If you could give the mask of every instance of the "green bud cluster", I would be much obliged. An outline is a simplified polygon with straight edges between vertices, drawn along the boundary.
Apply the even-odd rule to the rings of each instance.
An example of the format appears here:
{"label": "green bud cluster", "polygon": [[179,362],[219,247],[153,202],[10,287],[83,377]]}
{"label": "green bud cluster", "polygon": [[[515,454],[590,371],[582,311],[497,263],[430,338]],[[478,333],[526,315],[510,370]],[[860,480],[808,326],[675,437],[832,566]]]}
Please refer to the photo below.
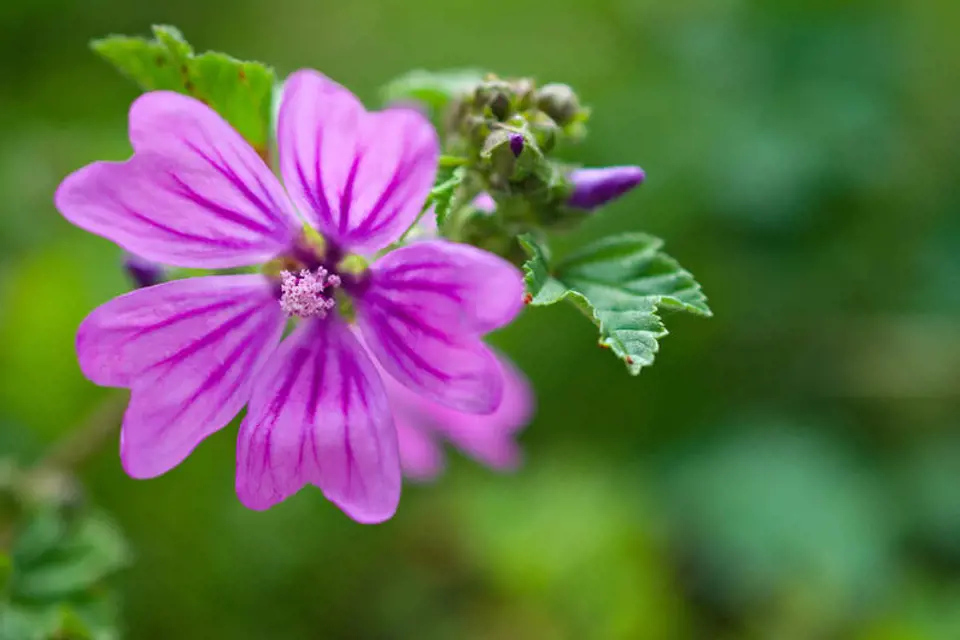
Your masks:
{"label": "green bud cluster", "polygon": [[573,90],[568,85],[551,83],[539,86],[530,78],[503,79],[493,75],[487,75],[473,86],[462,90],[448,106],[444,120],[445,153],[465,159],[468,171],[467,185],[471,196],[481,192],[489,194],[497,204],[496,224],[479,214],[459,225],[464,234],[489,239],[497,235],[496,241],[511,244],[516,235],[538,229],[565,226],[572,218],[583,219],[583,213],[564,206],[571,190],[565,178],[569,168],[554,161],[550,155],[560,143],[567,141],[577,142],[585,136],[588,113]]}

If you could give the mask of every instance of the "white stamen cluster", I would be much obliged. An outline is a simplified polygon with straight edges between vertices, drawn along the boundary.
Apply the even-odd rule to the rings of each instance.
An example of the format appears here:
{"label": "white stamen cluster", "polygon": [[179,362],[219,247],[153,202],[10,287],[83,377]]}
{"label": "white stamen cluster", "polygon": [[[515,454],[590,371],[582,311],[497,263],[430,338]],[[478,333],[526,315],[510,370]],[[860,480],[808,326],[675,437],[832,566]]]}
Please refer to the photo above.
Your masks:
{"label": "white stamen cluster", "polygon": [[325,290],[338,287],[341,283],[339,276],[330,273],[325,269],[321,267],[312,271],[304,269],[297,273],[286,271],[281,272],[281,293],[280,304],[282,309],[287,315],[302,318],[324,317],[336,304],[332,296],[324,295]]}

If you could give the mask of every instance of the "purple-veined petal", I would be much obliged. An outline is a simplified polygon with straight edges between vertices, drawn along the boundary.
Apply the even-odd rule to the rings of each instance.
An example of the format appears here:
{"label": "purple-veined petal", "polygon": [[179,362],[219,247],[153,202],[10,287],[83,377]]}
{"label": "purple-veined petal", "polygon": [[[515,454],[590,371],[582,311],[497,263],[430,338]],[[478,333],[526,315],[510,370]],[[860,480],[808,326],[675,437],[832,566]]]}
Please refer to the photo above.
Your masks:
{"label": "purple-veined petal", "polygon": [[368,112],[351,92],[318,72],[304,69],[291,75],[285,83],[278,121],[278,147],[281,170],[287,190],[300,210],[319,231],[345,249],[360,253],[374,252],[395,240],[414,222],[434,182],[439,154],[439,145],[435,129],[421,113],[407,108],[393,108],[378,112]]}
{"label": "purple-veined petal", "polygon": [[395,410],[394,414],[396,426],[401,463],[404,474],[407,478],[418,481],[428,481],[436,477],[442,470],[444,466],[444,458],[440,445],[434,441],[434,434],[428,430],[416,426],[407,421],[413,417]]}
{"label": "purple-veined petal", "polygon": [[97,308],[80,325],[77,340],[78,359],[85,375],[97,384],[132,388],[131,398],[122,426],[121,453],[125,469],[131,476],[141,478],[158,476],[176,466],[205,438],[223,427],[238,413],[249,397],[252,377],[278,343],[285,321],[267,280],[257,275],[241,276],[214,276],[174,281],[128,293]]}
{"label": "purple-veined petal", "polygon": [[[508,470],[520,465],[521,451],[514,440],[516,432],[526,426],[532,417],[535,403],[531,388],[524,375],[504,356],[498,356],[504,380],[503,399],[496,411],[486,416],[460,412],[431,401],[411,391],[388,376],[384,376],[385,385],[397,421],[402,463],[407,474],[416,477],[435,475],[442,465],[431,459],[424,440],[437,449],[432,439],[445,439],[476,460],[495,469]],[[433,474],[426,474],[427,469],[434,469]],[[441,455],[438,449],[435,455]]]}
{"label": "purple-veined petal", "polygon": [[497,256],[473,247],[441,241],[424,241],[392,251],[371,266],[369,285],[357,300],[357,320],[366,344],[386,371],[403,384],[430,399],[460,411],[483,414],[495,411],[501,400],[503,381],[496,360],[481,343],[480,336],[511,321],[522,306],[523,282],[518,270]]}
{"label": "purple-veined petal", "polygon": [[446,407],[424,401],[421,409],[427,411],[441,433],[456,447],[480,462],[495,469],[508,470],[518,467],[523,456],[515,440],[516,433],[527,425],[532,418],[535,407],[534,394],[526,378],[507,358],[500,356],[499,360],[504,380],[504,389],[501,404],[493,414],[483,416],[457,412]]}
{"label": "purple-veined petal", "polygon": [[521,271],[507,261],[491,253],[468,245],[439,240],[429,240],[415,243],[390,252],[375,262],[371,267],[372,289],[375,295],[419,311],[432,326],[445,333],[482,335],[509,324],[523,307],[524,284]]}
{"label": "purple-veined petal", "polygon": [[[381,368],[374,357],[372,360],[383,382],[396,428],[401,466],[405,477],[418,481],[428,481],[439,475],[445,465],[444,455],[440,443],[436,441],[437,435],[426,423],[429,419],[422,409],[421,404],[434,405],[401,385]],[[355,336],[365,350],[369,350],[360,331],[355,331]]]}
{"label": "purple-veined petal", "polygon": [[369,358],[343,321],[333,315],[325,319],[305,322],[285,340],[259,374],[259,381],[250,400],[247,416],[241,426],[237,454],[237,494],[248,508],[264,510],[292,495],[309,482],[321,488],[325,496],[358,522],[376,524],[394,515],[400,497],[401,475],[395,428],[380,377]]}
{"label": "purple-veined petal", "polygon": [[296,215],[281,185],[260,157],[226,121],[199,100],[171,92],[159,91],[145,94],[134,102],[129,113],[129,135],[135,154],[126,162],[96,162],[76,171],[62,182],[55,195],[56,206],[71,223],[115,242],[128,251],[149,260],[180,267],[225,268],[256,264],[270,259],[288,246],[298,229]]}
{"label": "purple-veined petal", "polygon": [[450,335],[437,331],[423,322],[417,313],[374,295],[368,295],[358,307],[358,325],[371,352],[386,371],[404,385],[432,400],[462,411],[482,414],[494,411],[500,405],[503,389],[503,381],[494,358],[487,352],[478,337]]}

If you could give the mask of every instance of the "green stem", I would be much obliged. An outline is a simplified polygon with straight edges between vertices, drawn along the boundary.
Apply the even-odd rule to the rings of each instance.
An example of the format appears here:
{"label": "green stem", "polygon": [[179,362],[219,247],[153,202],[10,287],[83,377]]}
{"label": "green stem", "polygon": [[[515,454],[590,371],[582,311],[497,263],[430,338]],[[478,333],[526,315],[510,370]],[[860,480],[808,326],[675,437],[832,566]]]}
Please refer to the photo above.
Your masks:
{"label": "green stem", "polygon": [[393,245],[393,247],[398,247],[402,245],[411,231],[419,225],[423,217],[430,207],[431,202],[429,198],[414,221]]}
{"label": "green stem", "polygon": [[442,155],[439,159],[439,168],[453,168],[463,166],[465,166],[470,163],[468,158],[458,157],[459,156]]}
{"label": "green stem", "polygon": [[37,468],[64,471],[73,471],[98,452],[108,440],[112,438],[118,431],[129,396],[127,392],[113,392],[108,395],[93,411],[86,419],[68,431],[62,439],[54,444],[49,452],[38,464]]}

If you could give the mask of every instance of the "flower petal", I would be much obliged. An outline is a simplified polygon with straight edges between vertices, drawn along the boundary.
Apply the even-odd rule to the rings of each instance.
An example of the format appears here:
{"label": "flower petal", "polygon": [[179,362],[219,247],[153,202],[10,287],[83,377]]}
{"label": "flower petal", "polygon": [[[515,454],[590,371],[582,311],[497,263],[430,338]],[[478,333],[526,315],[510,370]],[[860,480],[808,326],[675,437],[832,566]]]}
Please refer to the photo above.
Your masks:
{"label": "flower petal", "polygon": [[237,464],[237,490],[240,500],[251,509],[264,510],[295,493],[308,482],[320,487],[326,497],[359,523],[380,523],[395,514],[400,494],[401,476],[395,429],[383,387],[375,367],[343,321],[332,316],[322,321],[305,322],[286,339],[259,375],[261,381],[251,397],[247,416],[240,428]]}
{"label": "flower petal", "polygon": [[523,307],[524,282],[521,272],[507,261],[491,253],[468,245],[439,240],[429,240],[415,243],[388,253],[371,266],[375,294],[398,304],[411,307],[433,327],[445,333],[481,335],[509,324]]}
{"label": "flower petal", "polygon": [[57,208],[73,224],[111,240],[127,250],[149,260],[181,267],[224,268],[255,264],[269,259],[287,247],[299,227],[291,205],[278,181],[254,150],[219,115],[198,100],[172,92],[158,91],[145,94],[134,102],[129,113],[129,135],[135,154],[125,162],[96,162],[75,172],[63,180],[54,197]]}
{"label": "flower petal", "polygon": [[495,411],[501,400],[503,381],[496,360],[481,343],[480,336],[507,323],[514,318],[522,305],[523,284],[519,271],[501,258],[473,247],[441,241],[424,241],[392,251],[371,266],[369,287],[357,299],[357,319],[367,345],[386,371],[404,385],[434,401],[460,411],[483,414]]}
{"label": "flower petal", "polygon": [[408,478],[418,481],[428,481],[436,477],[442,470],[444,466],[444,457],[440,445],[434,441],[431,433],[426,429],[420,428],[407,421],[408,416],[395,410],[394,415],[396,423],[400,457],[404,475]]}
{"label": "flower petal", "polygon": [[357,98],[346,89],[318,72],[304,69],[291,75],[285,83],[278,121],[278,149],[284,182],[295,203],[317,229],[343,248],[360,253],[372,253],[394,241],[414,222],[434,182],[439,154],[439,144],[435,130],[423,115],[412,109],[395,108],[377,112],[367,112]]}
{"label": "flower petal", "polygon": [[285,321],[267,281],[259,275],[244,276],[215,276],[175,281],[131,292],[102,305],[86,318],[78,331],[77,348],[81,368],[86,376],[100,385],[131,387],[132,393],[122,428],[121,453],[125,469],[133,478],[155,477],[177,466],[204,438],[222,428],[239,412],[249,397],[252,377],[278,343]]}
{"label": "flower petal", "polygon": [[[460,412],[431,401],[409,390],[387,376],[383,379],[397,421],[402,463],[407,473],[421,474],[431,461],[424,450],[423,439],[437,450],[432,438],[444,438],[468,455],[490,467],[503,470],[512,469],[519,465],[521,452],[514,440],[515,433],[527,425],[533,415],[534,397],[528,381],[504,355],[498,357],[504,381],[503,399],[496,411],[486,416]],[[433,462],[434,476],[442,465]]]}
{"label": "flower petal", "polygon": [[429,412],[439,431],[455,446],[481,463],[496,469],[507,470],[516,468],[521,462],[522,454],[515,440],[515,433],[526,426],[532,418],[535,407],[534,394],[525,376],[505,356],[498,356],[504,381],[504,390],[501,403],[495,412],[487,416],[482,416],[457,412],[445,407],[424,401],[423,409]]}
{"label": "flower petal", "polygon": [[386,299],[368,295],[358,307],[358,325],[370,350],[384,369],[406,387],[434,401],[462,411],[483,414],[492,412],[500,405],[503,391],[503,381],[495,360],[483,346],[479,338],[448,335],[437,331],[423,322],[417,311],[396,305]]}

